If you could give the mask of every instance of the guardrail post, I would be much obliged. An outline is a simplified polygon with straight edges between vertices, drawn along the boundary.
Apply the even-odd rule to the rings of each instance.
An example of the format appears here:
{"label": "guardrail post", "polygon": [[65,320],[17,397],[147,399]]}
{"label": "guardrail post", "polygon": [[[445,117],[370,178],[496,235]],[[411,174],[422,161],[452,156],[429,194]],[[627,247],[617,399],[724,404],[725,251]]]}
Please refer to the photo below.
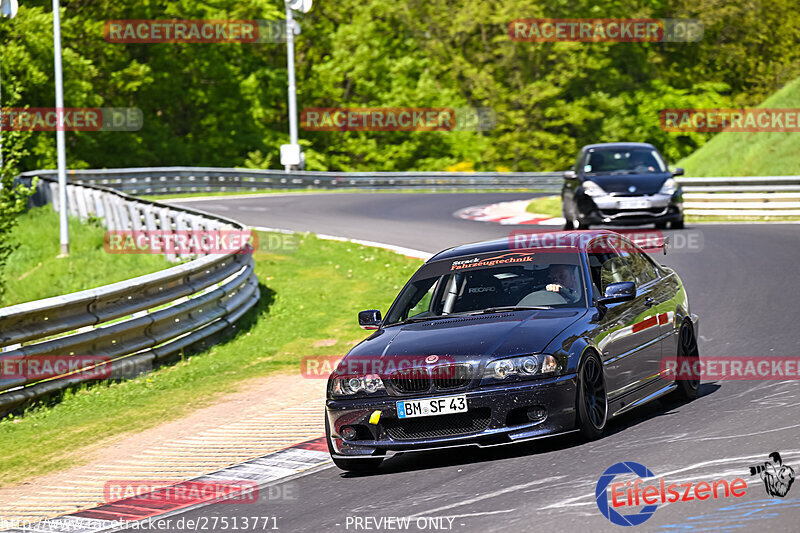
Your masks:
{"label": "guardrail post", "polygon": [[105,224],[108,231],[115,231],[119,229],[124,229],[119,226],[116,215],[111,202],[111,194],[103,192],[101,195],[101,200],[105,217]]}
{"label": "guardrail post", "polygon": [[118,197],[115,196],[111,198],[112,205],[114,209],[120,224],[120,229],[125,230],[131,230],[131,223],[127,208],[123,203]]}
{"label": "guardrail post", "polygon": [[78,215],[81,221],[86,221],[88,218],[88,212],[86,202],[86,197],[89,191],[81,187],[75,187],[75,196]]}
{"label": "guardrail post", "polygon": [[[173,228],[170,210],[166,208],[158,208],[158,214],[161,230],[165,240],[169,238],[171,243],[171,237],[173,233]],[[175,253],[165,253],[166,260],[173,262],[177,260]]]}
{"label": "guardrail post", "polygon": [[158,223],[156,217],[155,208],[149,204],[145,204],[143,207],[145,229],[150,232],[154,232],[158,230]]}
{"label": "guardrail post", "polygon": [[75,197],[75,187],[70,184],[66,184],[67,200],[67,211],[68,215],[73,216],[78,216],[77,203]]}
{"label": "guardrail post", "polygon": [[102,199],[103,192],[95,190],[91,190],[91,197],[94,207],[94,215],[105,223],[105,212],[104,207]]}
{"label": "guardrail post", "polygon": [[140,231],[142,228],[142,215],[140,209],[140,204],[136,202],[126,202],[131,223],[131,229],[134,231]]}
{"label": "guardrail post", "polygon": [[[176,211],[172,213],[175,221],[176,230],[179,235],[188,236],[189,225],[187,222],[187,218],[185,214],[181,212]],[[182,252],[177,255],[182,259],[185,259],[191,257],[191,253]]]}
{"label": "guardrail post", "polygon": [[54,211],[59,212],[60,208],[59,201],[58,188],[58,184],[54,182],[50,182],[50,195],[52,199],[53,207]]}

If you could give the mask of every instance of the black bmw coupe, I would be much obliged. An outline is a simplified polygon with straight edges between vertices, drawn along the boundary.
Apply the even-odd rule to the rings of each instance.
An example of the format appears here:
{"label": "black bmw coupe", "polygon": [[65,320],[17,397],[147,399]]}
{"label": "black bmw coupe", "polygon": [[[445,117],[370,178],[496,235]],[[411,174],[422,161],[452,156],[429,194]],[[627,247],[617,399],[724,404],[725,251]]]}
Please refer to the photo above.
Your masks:
{"label": "black bmw coupe", "polygon": [[690,313],[687,294],[677,273],[661,264],[621,235],[608,231],[553,232],[535,246],[522,248],[505,239],[460,246],[437,253],[418,270],[401,291],[384,318],[378,310],[361,311],[359,325],[375,332],[344,356],[328,380],[325,423],[329,449],[336,465],[345,470],[373,470],[394,453],[464,445],[492,446],[575,431],[592,440],[601,437],[609,420],[660,396],[673,392],[685,399],[695,399],[700,381],[693,377],[678,379],[664,370],[663,358],[697,358],[698,318]]}

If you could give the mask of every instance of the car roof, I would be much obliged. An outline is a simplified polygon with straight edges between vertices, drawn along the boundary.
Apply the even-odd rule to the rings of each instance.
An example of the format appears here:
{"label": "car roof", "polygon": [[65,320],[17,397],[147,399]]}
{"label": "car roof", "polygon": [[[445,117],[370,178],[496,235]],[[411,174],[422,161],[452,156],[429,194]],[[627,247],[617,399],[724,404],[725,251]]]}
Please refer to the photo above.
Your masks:
{"label": "car roof", "polygon": [[[621,236],[614,232],[607,230],[584,230],[580,231],[530,232],[521,231],[510,232],[509,237],[498,239],[462,245],[446,249],[436,254],[427,261],[428,263],[441,260],[475,256],[486,253],[528,250],[547,250],[556,247],[560,249],[569,248],[574,248],[576,253],[585,250],[588,243],[597,236],[608,235]],[[528,235],[522,242],[531,245],[523,248],[516,247],[513,243],[520,243],[515,237],[519,235]]]}
{"label": "car roof", "polygon": [[649,143],[629,142],[615,142],[613,143],[602,143],[586,145],[582,148],[582,151],[593,149],[601,149],[624,148],[645,148],[656,149],[653,145]]}

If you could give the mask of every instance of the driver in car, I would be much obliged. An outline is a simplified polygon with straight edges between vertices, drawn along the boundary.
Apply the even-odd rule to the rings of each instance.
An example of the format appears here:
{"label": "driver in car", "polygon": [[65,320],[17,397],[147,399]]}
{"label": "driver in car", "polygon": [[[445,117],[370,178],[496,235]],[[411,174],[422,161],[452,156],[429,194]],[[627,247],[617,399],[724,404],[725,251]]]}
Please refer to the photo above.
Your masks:
{"label": "driver in car", "polygon": [[577,281],[575,272],[576,268],[574,265],[562,264],[552,264],[550,267],[550,282],[546,286],[546,291],[556,292],[566,299],[570,303],[575,303],[580,299],[579,288]]}
{"label": "driver in car", "polygon": [[632,153],[630,159],[630,163],[634,171],[639,172],[655,172],[656,170],[652,156],[645,152],[636,151]]}

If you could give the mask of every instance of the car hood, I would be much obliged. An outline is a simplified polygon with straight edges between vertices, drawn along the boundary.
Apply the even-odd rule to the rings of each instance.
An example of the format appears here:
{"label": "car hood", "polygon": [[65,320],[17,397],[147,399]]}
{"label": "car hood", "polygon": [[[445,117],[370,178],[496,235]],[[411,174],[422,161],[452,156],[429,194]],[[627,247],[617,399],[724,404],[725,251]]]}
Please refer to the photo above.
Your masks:
{"label": "car hood", "polygon": [[390,327],[380,330],[351,350],[347,357],[391,359],[395,360],[406,358],[412,361],[421,360],[430,355],[437,355],[441,360],[450,361],[474,360],[541,352],[560,333],[589,311],[585,309],[533,310],[452,318]]}
{"label": "car hood", "polygon": [[[665,181],[672,176],[668,173],[661,173],[655,174],[649,173],[647,174],[610,175],[587,176],[586,179],[596,183],[607,192],[612,193],[639,194],[653,194],[658,193]],[[631,191],[629,187],[635,187],[636,191]]]}

